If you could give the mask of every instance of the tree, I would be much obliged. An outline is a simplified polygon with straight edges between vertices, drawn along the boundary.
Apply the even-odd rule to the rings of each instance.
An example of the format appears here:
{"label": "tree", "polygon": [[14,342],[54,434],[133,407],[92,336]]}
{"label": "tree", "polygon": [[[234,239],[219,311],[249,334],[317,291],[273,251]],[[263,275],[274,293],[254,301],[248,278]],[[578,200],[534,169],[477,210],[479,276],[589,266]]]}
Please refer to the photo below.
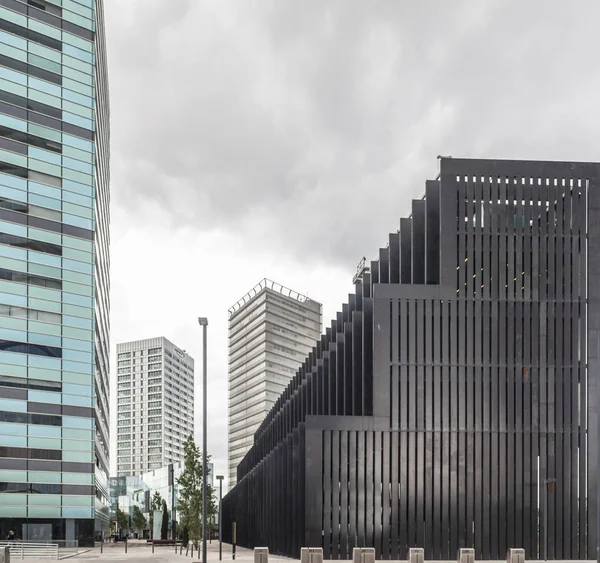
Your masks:
{"label": "tree", "polygon": [[150,513],[149,517],[150,523],[150,528],[152,535],[154,532],[154,524],[153,520],[154,516],[154,512],[162,509],[163,500],[159,492],[155,491],[151,501]]}
{"label": "tree", "polygon": [[117,506],[116,511],[116,519],[119,530],[124,530],[128,528],[128,515],[126,514]]}
{"label": "tree", "polygon": [[151,505],[151,510],[153,511],[157,511],[162,509],[163,502],[164,502],[159,492],[157,491],[156,490],[152,498]]}
{"label": "tree", "polygon": [[137,529],[140,533],[147,525],[147,521],[142,512],[140,508],[136,505],[133,509],[132,520],[133,529]]}
{"label": "tree", "polygon": [[[191,541],[197,546],[202,534],[202,470],[201,453],[190,434],[184,445],[184,471],[177,480],[179,487],[179,496],[177,505],[181,523],[187,530]],[[212,488],[208,483],[207,485],[207,523],[213,514],[217,511]]]}
{"label": "tree", "polygon": [[185,526],[184,525],[183,530],[181,537],[182,542],[184,546],[187,546],[189,542],[189,535],[187,526]]}
{"label": "tree", "polygon": [[162,502],[162,514],[161,535],[161,539],[165,541],[168,537],[168,519],[169,521],[167,506],[165,499]]}

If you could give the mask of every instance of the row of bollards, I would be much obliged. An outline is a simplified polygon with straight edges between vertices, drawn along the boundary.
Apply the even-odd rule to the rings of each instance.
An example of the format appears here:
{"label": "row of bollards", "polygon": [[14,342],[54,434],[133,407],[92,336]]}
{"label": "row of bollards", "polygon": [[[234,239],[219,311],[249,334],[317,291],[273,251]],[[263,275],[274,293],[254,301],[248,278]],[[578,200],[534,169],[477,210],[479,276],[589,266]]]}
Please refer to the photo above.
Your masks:
{"label": "row of bollards", "polygon": [[[374,548],[353,548],[352,559],[352,563],[375,563],[376,559],[376,553]],[[300,563],[323,563],[323,548],[306,548],[301,548]],[[458,550],[457,559],[457,563],[475,563],[475,550],[471,548],[462,548]],[[525,563],[525,550],[518,548],[510,548],[507,554],[507,563]],[[424,548],[410,548],[407,563],[425,563],[424,552]],[[258,548],[254,548],[254,563],[268,563],[269,551],[265,546]],[[193,545],[192,547],[192,558],[193,556]]]}

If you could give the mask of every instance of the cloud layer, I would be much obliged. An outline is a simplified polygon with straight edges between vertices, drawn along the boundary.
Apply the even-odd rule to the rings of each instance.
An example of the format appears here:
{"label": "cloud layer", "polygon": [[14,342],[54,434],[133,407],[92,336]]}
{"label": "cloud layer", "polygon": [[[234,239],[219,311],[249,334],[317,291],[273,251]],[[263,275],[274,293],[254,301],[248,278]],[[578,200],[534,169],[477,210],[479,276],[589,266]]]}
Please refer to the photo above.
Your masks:
{"label": "cloud layer", "polygon": [[596,28],[600,6],[590,1],[570,4],[556,1],[416,2],[341,0],[271,1],[106,0],[112,107],[113,270],[113,342],[162,334],[202,358],[195,318],[202,313],[211,317],[211,449],[220,464],[226,459],[227,308],[265,275],[325,302],[326,323],[345,298],[356,263],[363,255],[372,258],[409,209],[411,199],[422,195],[425,180],[437,174],[436,155],[506,158],[594,160],[598,158],[597,97],[600,79],[596,58],[600,45]]}

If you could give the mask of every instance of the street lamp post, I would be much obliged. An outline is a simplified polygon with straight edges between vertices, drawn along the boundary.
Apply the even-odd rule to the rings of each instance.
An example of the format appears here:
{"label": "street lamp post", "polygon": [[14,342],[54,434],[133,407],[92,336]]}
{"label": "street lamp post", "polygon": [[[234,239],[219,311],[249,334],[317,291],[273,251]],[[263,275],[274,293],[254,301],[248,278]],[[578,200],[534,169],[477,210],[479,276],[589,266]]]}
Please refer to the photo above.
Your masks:
{"label": "street lamp post", "polygon": [[203,437],[202,454],[203,458],[202,463],[202,493],[203,497],[202,502],[202,559],[203,563],[207,562],[206,524],[207,512],[207,335],[208,319],[204,317],[199,317],[198,321],[203,330]]}
{"label": "street lamp post", "polygon": [[215,477],[219,480],[219,560],[222,561],[222,484],[224,477],[223,475],[219,475]]}

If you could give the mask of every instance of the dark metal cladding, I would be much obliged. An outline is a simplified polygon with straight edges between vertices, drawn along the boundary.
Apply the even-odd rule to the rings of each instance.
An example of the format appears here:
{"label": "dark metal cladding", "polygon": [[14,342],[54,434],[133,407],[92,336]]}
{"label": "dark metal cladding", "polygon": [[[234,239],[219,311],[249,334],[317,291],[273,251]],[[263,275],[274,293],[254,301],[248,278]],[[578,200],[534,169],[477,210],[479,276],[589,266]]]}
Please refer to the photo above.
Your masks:
{"label": "dark metal cladding", "polygon": [[238,544],[248,547],[268,546],[271,552],[298,558],[300,546],[322,546],[326,558],[350,560],[353,547],[374,546],[377,559],[406,559],[408,547],[424,547],[426,560],[453,560],[459,547],[475,547],[479,559],[503,560],[509,547],[524,547],[528,559],[596,559],[597,530],[600,303],[600,181],[598,164],[574,163],[441,159],[440,178],[426,183],[426,198],[413,202],[411,218],[402,220],[375,262],[363,262],[351,296],[255,434],[255,444],[238,467],[238,484],[223,500],[223,538],[230,543],[235,521]]}

